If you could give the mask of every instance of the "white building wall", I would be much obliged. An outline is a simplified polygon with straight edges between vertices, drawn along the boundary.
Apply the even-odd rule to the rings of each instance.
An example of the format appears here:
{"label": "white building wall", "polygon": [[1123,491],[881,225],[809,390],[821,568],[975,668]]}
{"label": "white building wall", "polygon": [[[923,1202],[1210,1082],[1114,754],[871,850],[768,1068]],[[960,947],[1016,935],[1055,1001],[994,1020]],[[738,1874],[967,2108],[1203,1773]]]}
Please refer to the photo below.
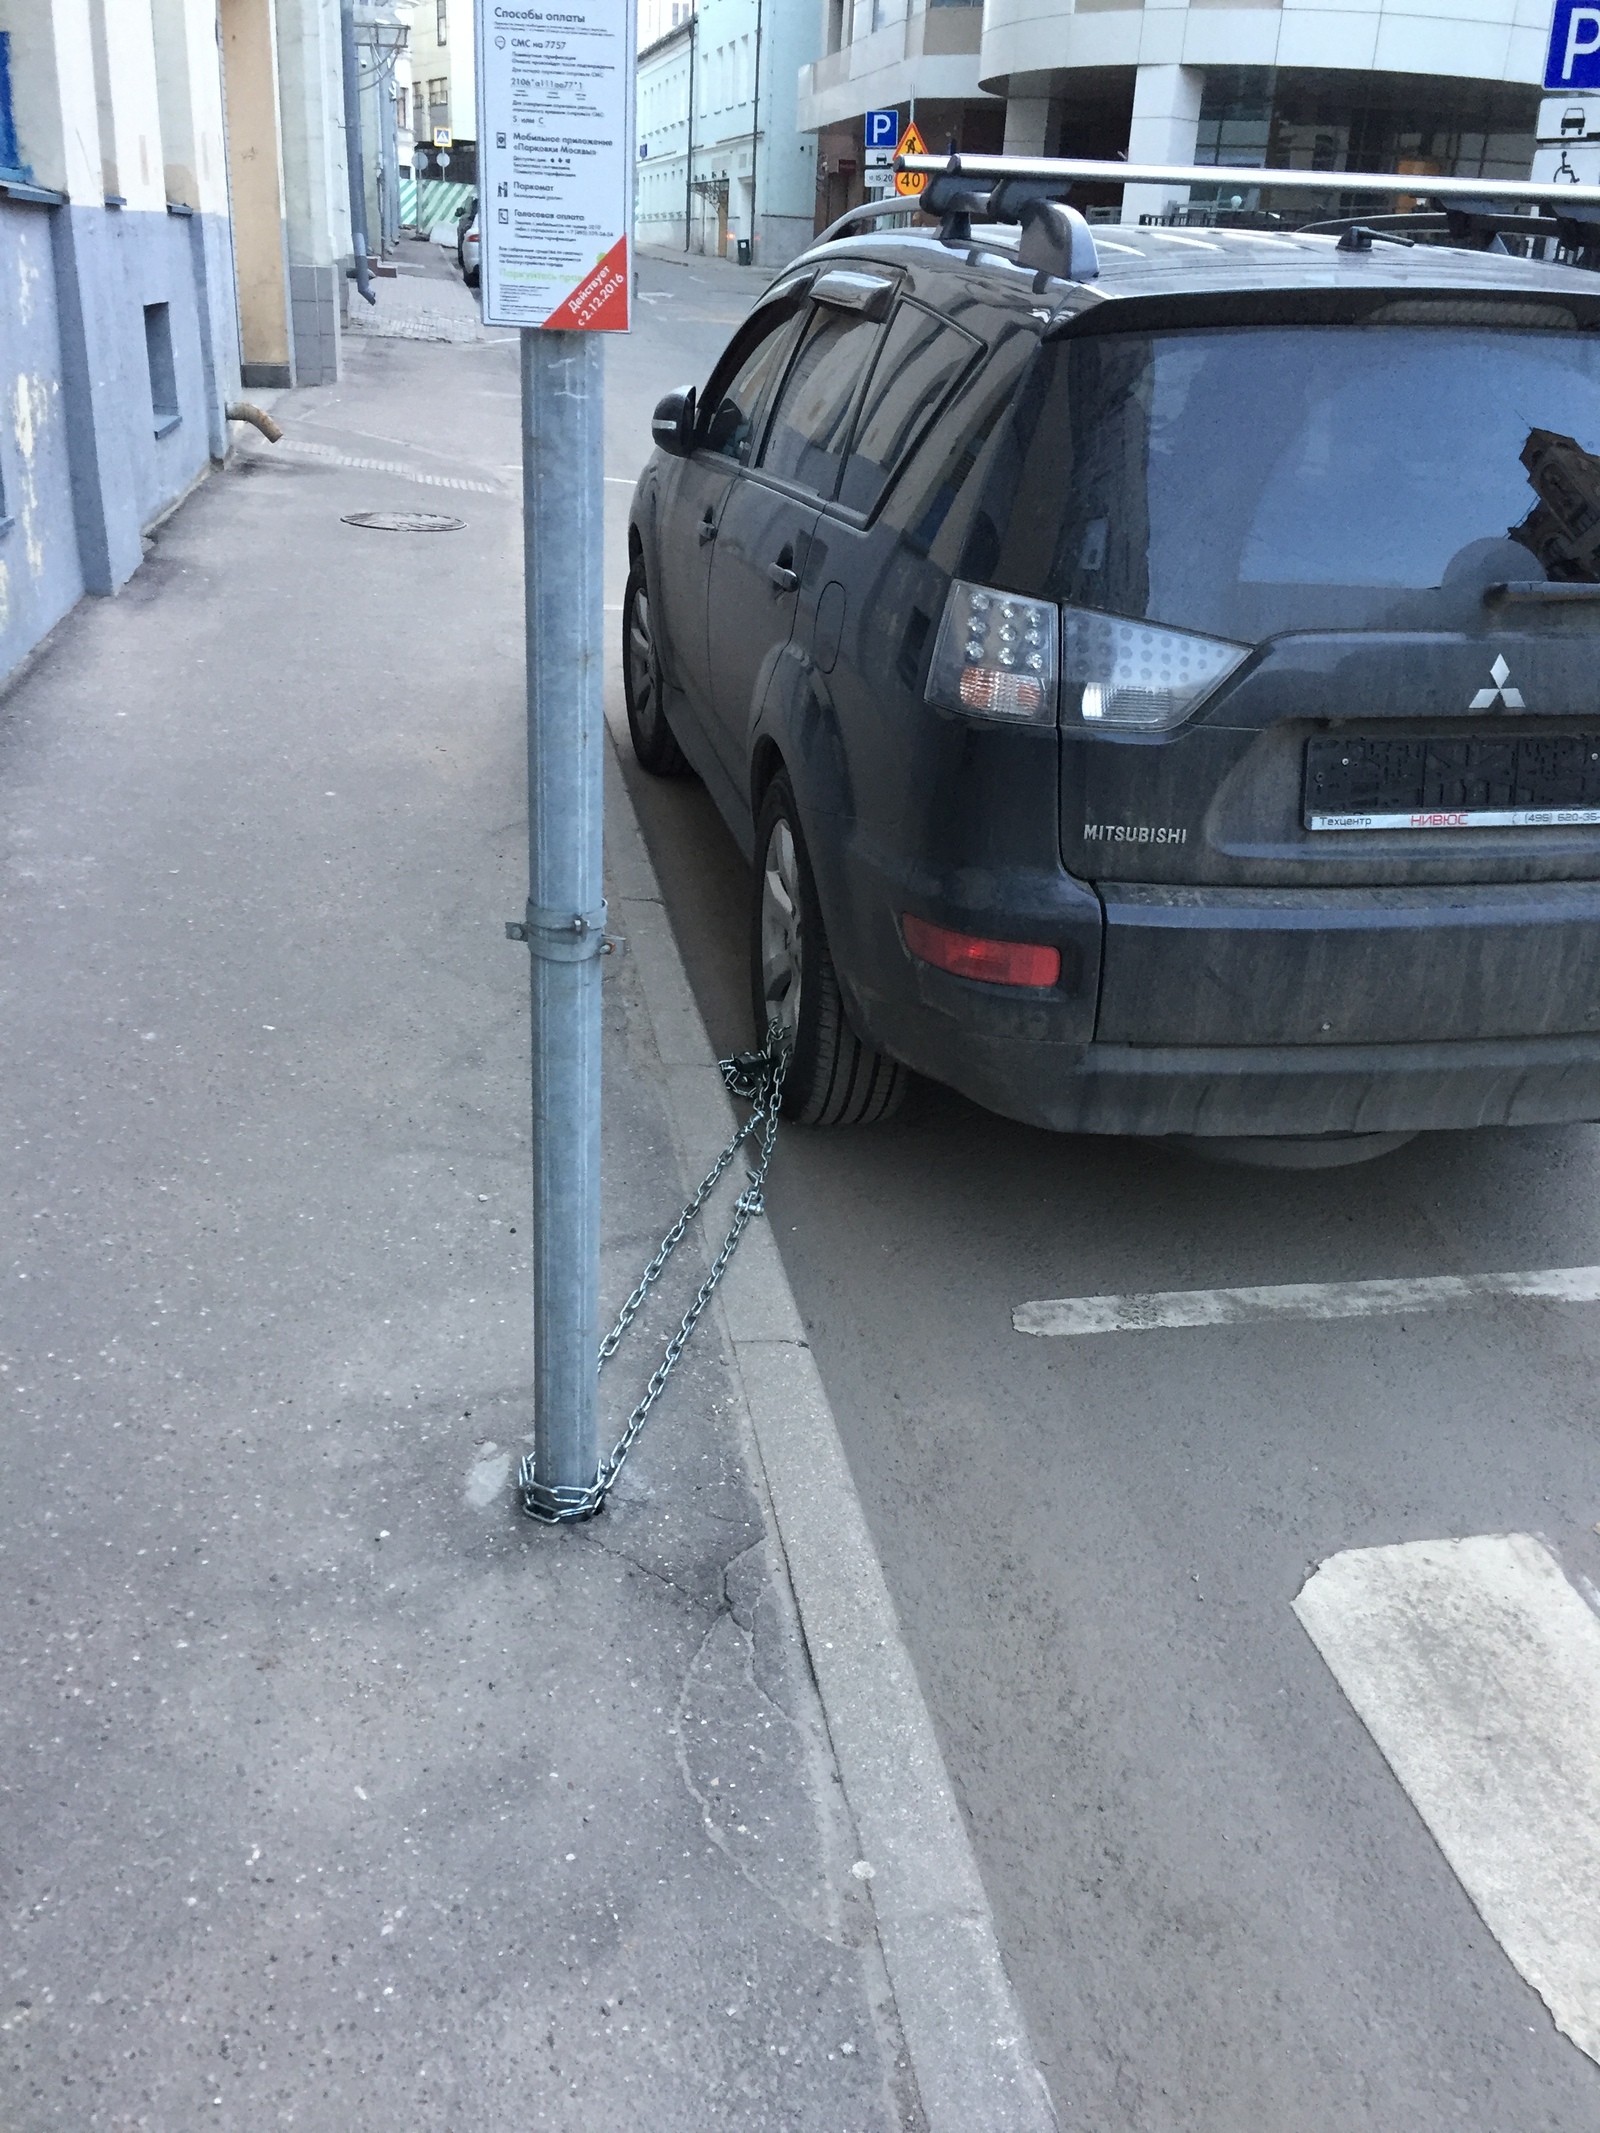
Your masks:
{"label": "white building wall", "polygon": [[[799,129],[797,90],[800,65],[816,53],[820,19],[806,0],[703,0],[698,13],[694,169],[698,182],[727,184],[725,218],[702,193],[705,211],[696,215],[696,248],[735,247],[741,238],[753,243],[755,262],[774,268],[804,248],[812,234],[816,185],[814,141]],[[754,104],[759,43],[759,133]]]}
{"label": "white building wall", "polygon": [[639,245],[676,250],[690,249],[694,222],[688,190],[690,129],[690,85],[695,66],[695,26],[691,20],[641,53],[636,86],[636,160],[635,239]]}

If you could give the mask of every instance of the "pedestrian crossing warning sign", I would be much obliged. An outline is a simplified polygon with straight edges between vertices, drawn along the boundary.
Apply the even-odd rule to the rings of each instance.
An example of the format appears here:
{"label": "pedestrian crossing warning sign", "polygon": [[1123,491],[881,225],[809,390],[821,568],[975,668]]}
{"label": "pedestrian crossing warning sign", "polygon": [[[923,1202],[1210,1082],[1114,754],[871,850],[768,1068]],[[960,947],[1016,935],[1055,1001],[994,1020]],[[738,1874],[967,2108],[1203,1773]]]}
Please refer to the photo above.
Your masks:
{"label": "pedestrian crossing warning sign", "polygon": [[[906,128],[897,145],[896,156],[921,156],[927,153],[926,145],[916,125],[913,121]],[[922,193],[928,182],[926,174],[897,171],[895,175],[896,193],[907,196],[916,196]]]}

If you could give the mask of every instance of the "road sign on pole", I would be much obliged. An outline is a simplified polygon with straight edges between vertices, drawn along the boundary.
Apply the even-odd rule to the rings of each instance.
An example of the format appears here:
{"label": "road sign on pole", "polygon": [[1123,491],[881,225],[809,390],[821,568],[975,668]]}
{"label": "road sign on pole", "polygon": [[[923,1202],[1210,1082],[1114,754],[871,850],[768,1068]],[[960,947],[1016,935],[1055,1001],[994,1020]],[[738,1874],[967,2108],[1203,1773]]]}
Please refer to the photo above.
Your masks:
{"label": "road sign on pole", "polygon": [[893,158],[900,129],[899,111],[895,109],[869,110],[864,117],[865,174],[868,184],[879,183],[887,187],[893,176]]}
{"label": "road sign on pole", "polygon": [[1600,89],[1600,7],[1581,0],[1555,0],[1544,74],[1545,89],[1571,91]]}
{"label": "road sign on pole", "polygon": [[[926,146],[918,128],[913,120],[900,137],[895,150],[896,157],[927,154]],[[909,197],[919,196],[925,189],[928,182],[926,173],[898,171],[895,176],[896,193]]]}
{"label": "road sign on pole", "polygon": [[530,949],[532,1045],[534,1458],[520,1485],[523,1510],[548,1522],[586,1516],[599,1507],[597,1402],[600,1164],[603,755],[603,333],[629,329],[635,27],[633,0],[565,0],[559,13],[519,0],[475,0],[478,73],[480,278],[485,321],[521,328],[530,893],[519,933]]}

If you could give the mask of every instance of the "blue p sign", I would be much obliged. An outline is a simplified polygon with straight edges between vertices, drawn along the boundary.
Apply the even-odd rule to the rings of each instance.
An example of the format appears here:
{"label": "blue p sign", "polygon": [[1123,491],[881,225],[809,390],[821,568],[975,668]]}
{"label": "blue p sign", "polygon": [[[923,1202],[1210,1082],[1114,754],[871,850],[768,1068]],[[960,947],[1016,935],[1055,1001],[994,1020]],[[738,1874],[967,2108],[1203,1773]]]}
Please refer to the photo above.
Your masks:
{"label": "blue p sign", "polygon": [[1544,88],[1554,90],[1600,90],[1600,7],[1591,0],[1556,0],[1544,76]]}
{"label": "blue p sign", "polygon": [[865,113],[865,148],[869,151],[876,149],[894,152],[901,131],[898,109],[872,110]]}

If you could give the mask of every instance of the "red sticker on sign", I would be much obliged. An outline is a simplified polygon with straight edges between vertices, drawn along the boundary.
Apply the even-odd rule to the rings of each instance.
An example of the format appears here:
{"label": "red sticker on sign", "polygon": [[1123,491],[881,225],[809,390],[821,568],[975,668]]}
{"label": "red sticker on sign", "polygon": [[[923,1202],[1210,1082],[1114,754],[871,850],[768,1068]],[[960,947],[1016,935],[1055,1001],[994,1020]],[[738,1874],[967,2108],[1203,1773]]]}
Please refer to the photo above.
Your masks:
{"label": "red sticker on sign", "polygon": [[544,321],[546,329],[616,331],[629,331],[630,277],[628,263],[628,239],[621,236],[597,266]]}

